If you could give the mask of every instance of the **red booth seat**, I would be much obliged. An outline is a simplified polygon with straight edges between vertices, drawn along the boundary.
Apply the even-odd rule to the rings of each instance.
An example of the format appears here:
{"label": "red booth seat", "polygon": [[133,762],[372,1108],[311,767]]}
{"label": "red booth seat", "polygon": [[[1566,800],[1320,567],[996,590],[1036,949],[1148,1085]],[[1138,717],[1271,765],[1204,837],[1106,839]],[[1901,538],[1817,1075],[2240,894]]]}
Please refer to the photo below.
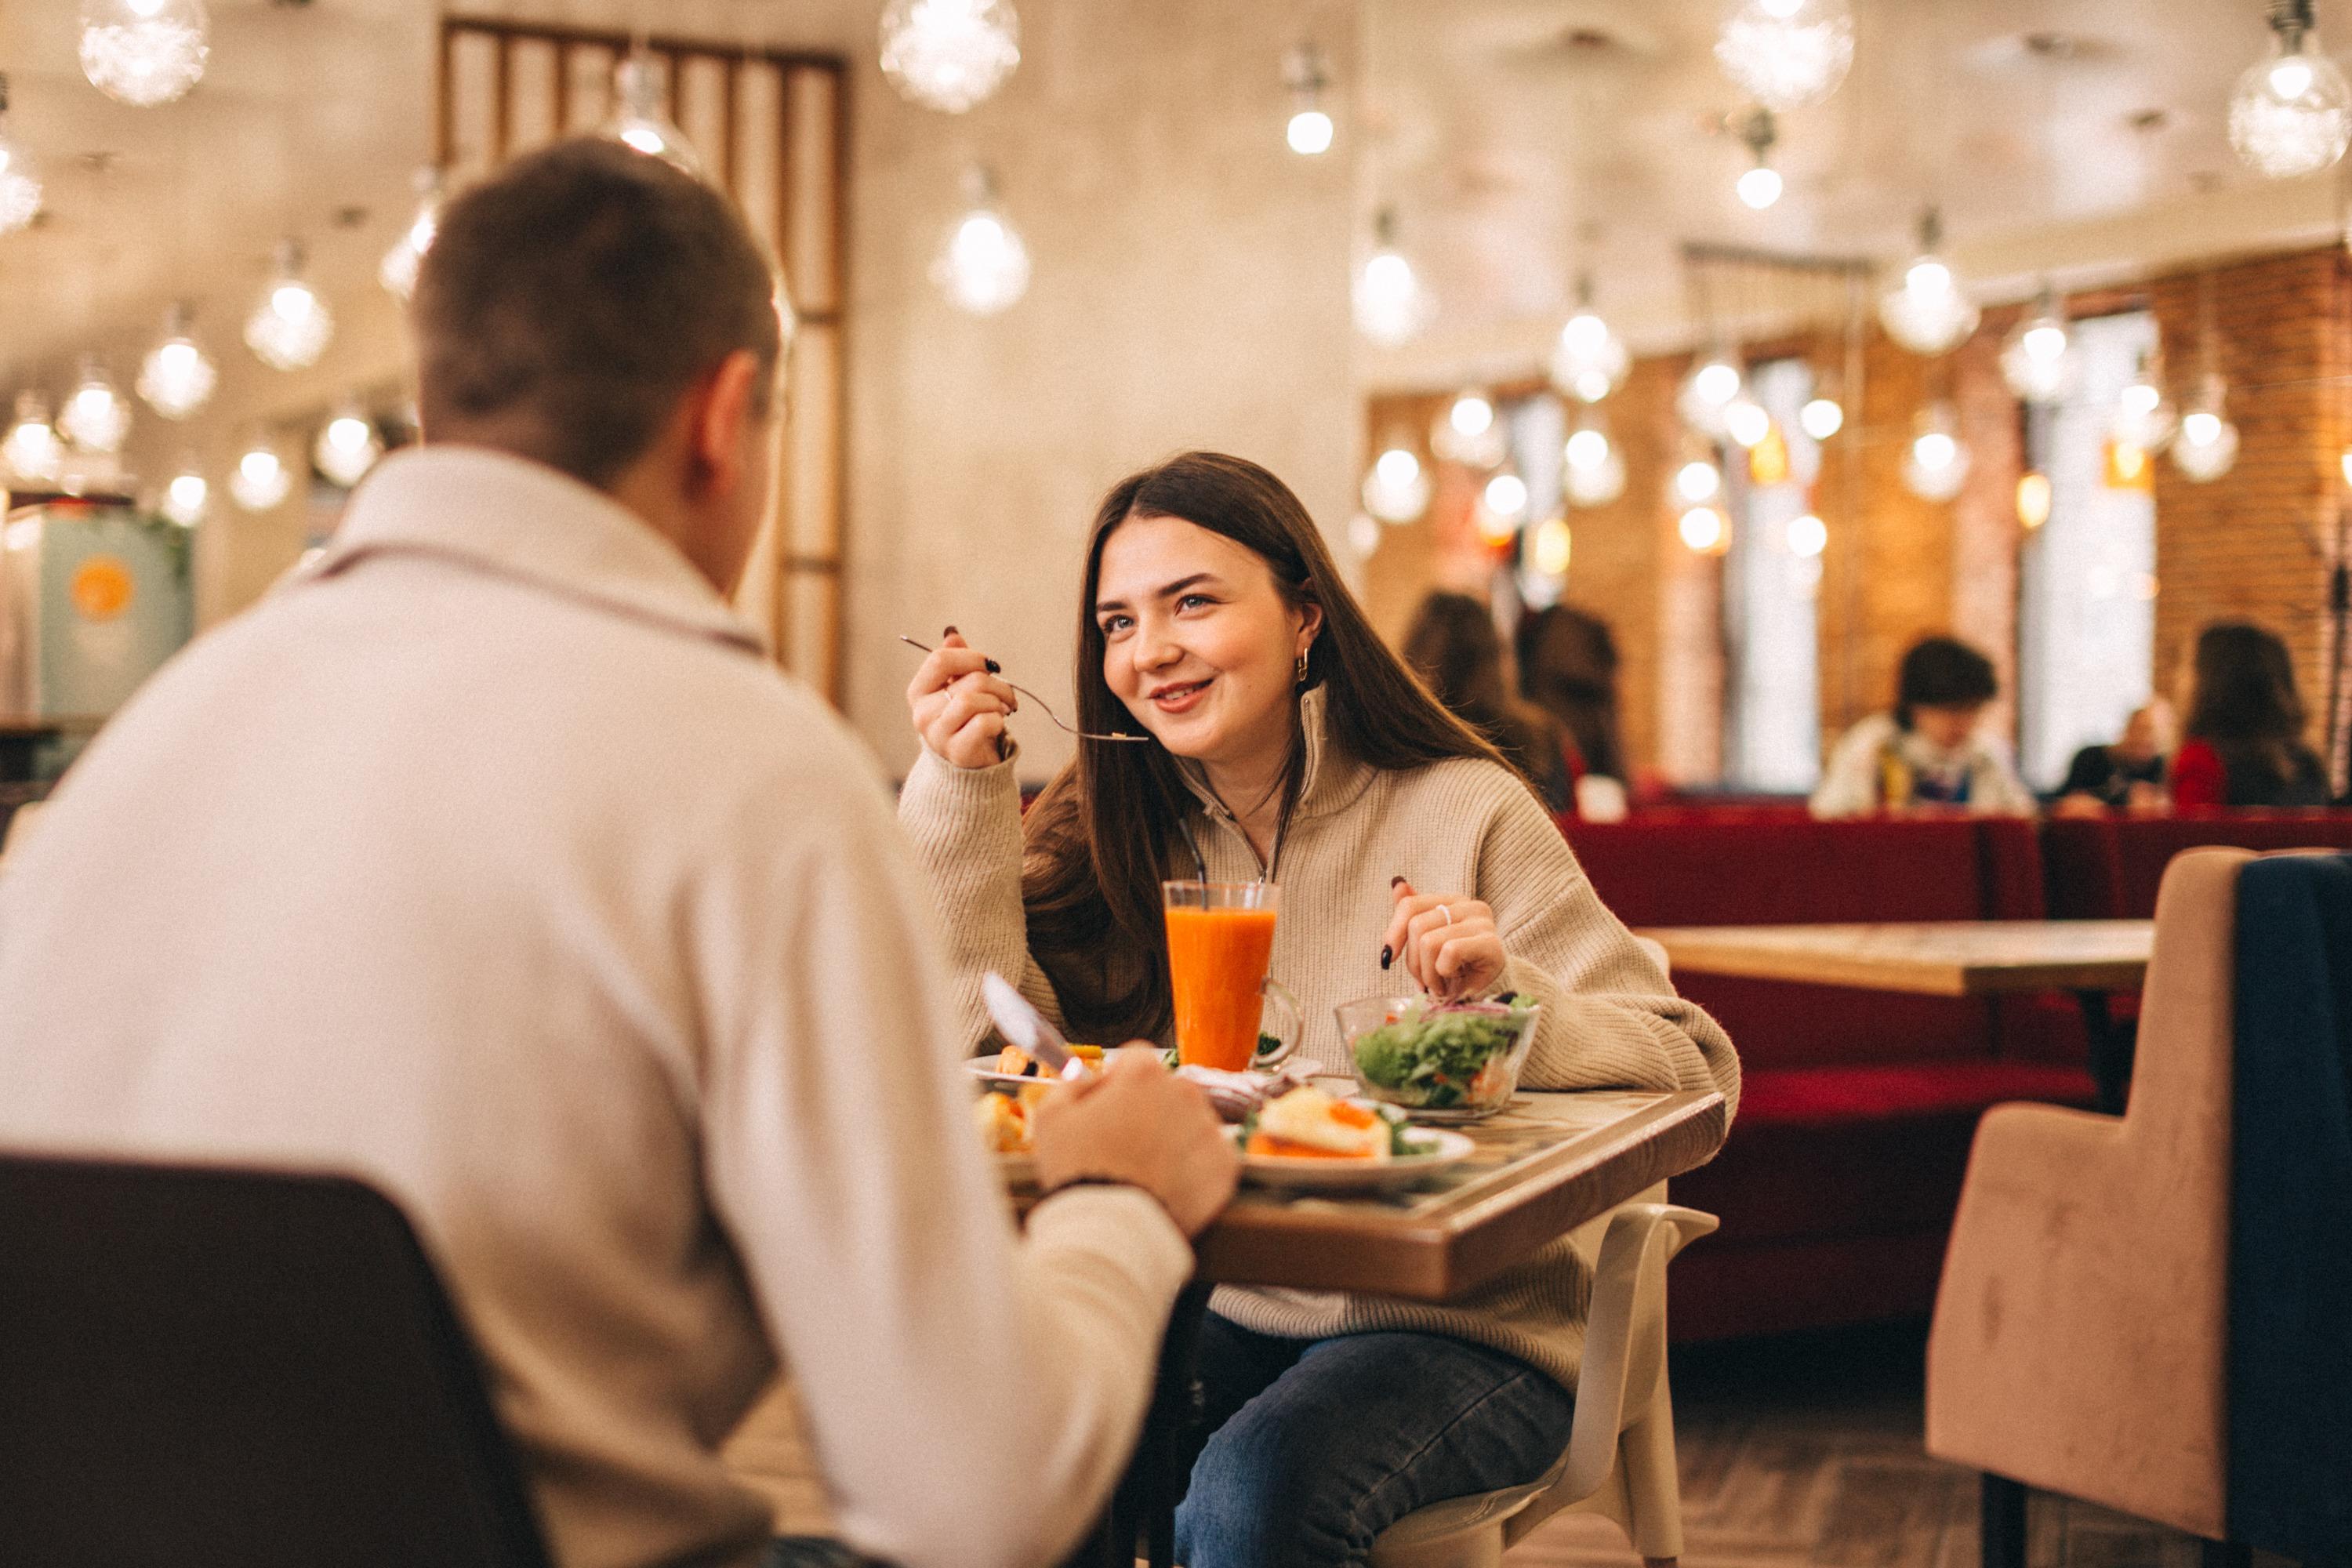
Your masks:
{"label": "red booth seat", "polygon": [[[1677,1339],[1708,1339],[1922,1313],[1932,1306],[1938,1268],[1977,1118],[1989,1104],[2018,1099],[2089,1105],[2094,1087],[2080,1065],[2000,1047],[2006,1011],[1985,1002],[1681,973],[1676,986],[1725,1024],[1742,1057],[1744,1098],[1728,1142],[1714,1163],[1675,1182],[1676,1198],[1723,1216],[1723,1231],[1677,1262],[1669,1321]],[[1643,813],[1622,824],[1562,824],[1598,892],[1620,917],[1633,926],[2040,918],[2043,912],[2041,864],[2032,824],[2003,820],[1655,820]]]}
{"label": "red booth seat", "polygon": [[2158,884],[2172,857],[2189,847],[2216,846],[2262,851],[2302,848],[2352,849],[2352,812],[2318,810],[2239,810],[2190,813],[2171,816],[2051,820],[2042,826],[2050,916],[2063,919],[2153,919]]}

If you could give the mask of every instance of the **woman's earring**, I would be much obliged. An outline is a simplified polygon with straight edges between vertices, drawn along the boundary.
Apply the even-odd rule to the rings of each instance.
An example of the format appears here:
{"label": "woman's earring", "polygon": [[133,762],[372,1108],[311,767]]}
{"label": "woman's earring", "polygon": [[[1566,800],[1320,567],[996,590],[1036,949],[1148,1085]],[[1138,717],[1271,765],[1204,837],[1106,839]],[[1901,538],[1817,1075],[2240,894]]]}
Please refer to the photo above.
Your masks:
{"label": "woman's earring", "polygon": [[1303,650],[1297,658],[1295,664],[1295,685],[1302,687],[1307,683],[1308,673],[1308,653]]}

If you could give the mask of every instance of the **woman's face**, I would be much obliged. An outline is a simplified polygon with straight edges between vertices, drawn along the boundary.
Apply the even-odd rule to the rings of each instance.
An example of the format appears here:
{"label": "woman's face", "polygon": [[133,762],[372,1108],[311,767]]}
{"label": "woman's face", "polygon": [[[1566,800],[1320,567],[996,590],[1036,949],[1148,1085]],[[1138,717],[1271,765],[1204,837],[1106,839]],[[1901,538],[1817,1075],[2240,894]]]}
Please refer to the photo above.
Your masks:
{"label": "woman's face", "polygon": [[1101,551],[1094,611],[1104,642],[1103,678],[1140,724],[1172,752],[1222,767],[1259,767],[1285,754],[1290,742],[1296,661],[1320,627],[1320,610],[1286,605],[1264,558],[1241,543],[1180,518],[1130,518],[1112,531]]}

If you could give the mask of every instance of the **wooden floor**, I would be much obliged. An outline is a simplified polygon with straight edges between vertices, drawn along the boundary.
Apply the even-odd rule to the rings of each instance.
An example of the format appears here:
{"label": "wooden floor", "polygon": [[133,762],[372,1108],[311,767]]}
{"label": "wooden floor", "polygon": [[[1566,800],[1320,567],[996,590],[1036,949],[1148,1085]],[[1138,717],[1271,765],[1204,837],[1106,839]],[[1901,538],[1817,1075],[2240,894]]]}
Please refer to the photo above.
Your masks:
{"label": "wooden floor", "polygon": [[[1976,1568],[1979,1559],[1977,1477],[1927,1458],[1921,1447],[1923,1326],[1677,1349],[1672,1367],[1684,1501],[1686,1568]],[[2083,1503],[2036,1494],[2030,1504],[2030,1563],[2041,1568],[2197,1568],[2199,1545],[2189,1537]],[[1605,1519],[1556,1517],[1507,1555],[1507,1568],[1639,1568],[1622,1535]],[[2285,1560],[2257,1554],[2256,1564],[2284,1564]]]}

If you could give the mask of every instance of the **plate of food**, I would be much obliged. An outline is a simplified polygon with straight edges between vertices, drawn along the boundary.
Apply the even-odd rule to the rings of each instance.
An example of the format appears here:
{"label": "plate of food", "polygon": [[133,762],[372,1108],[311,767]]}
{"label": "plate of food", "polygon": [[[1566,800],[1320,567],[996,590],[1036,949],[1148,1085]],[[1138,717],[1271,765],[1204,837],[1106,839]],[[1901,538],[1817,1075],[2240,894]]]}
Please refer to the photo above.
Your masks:
{"label": "plate of food", "polygon": [[1034,1181],[1033,1118],[1036,1106],[1046,1094],[1048,1083],[1031,1078],[1002,1092],[981,1093],[973,1102],[973,1122],[984,1148],[996,1156],[1001,1178],[1010,1184]]}
{"label": "plate of food", "polygon": [[[1028,1053],[1009,1044],[995,1055],[970,1058],[966,1066],[972,1076],[992,1086],[1011,1089],[1053,1081],[1051,1077]],[[1100,1046],[1075,1045],[1068,1047],[1073,1056],[1085,1062],[1089,1068],[1101,1069],[1104,1053]]]}
{"label": "plate of food", "polygon": [[1459,1133],[1413,1127],[1389,1108],[1332,1095],[1309,1084],[1270,1100],[1235,1131],[1243,1151],[1244,1180],[1272,1187],[1317,1192],[1378,1191],[1403,1187],[1459,1163],[1474,1151],[1471,1140]]}
{"label": "plate of food", "polygon": [[1334,1012],[1363,1096],[1402,1109],[1416,1121],[1457,1122],[1478,1120],[1502,1110],[1517,1090],[1519,1072],[1534,1039],[1540,1006],[1509,993],[1492,1001],[1443,1003],[1430,997],[1370,997],[1339,1005]]}

